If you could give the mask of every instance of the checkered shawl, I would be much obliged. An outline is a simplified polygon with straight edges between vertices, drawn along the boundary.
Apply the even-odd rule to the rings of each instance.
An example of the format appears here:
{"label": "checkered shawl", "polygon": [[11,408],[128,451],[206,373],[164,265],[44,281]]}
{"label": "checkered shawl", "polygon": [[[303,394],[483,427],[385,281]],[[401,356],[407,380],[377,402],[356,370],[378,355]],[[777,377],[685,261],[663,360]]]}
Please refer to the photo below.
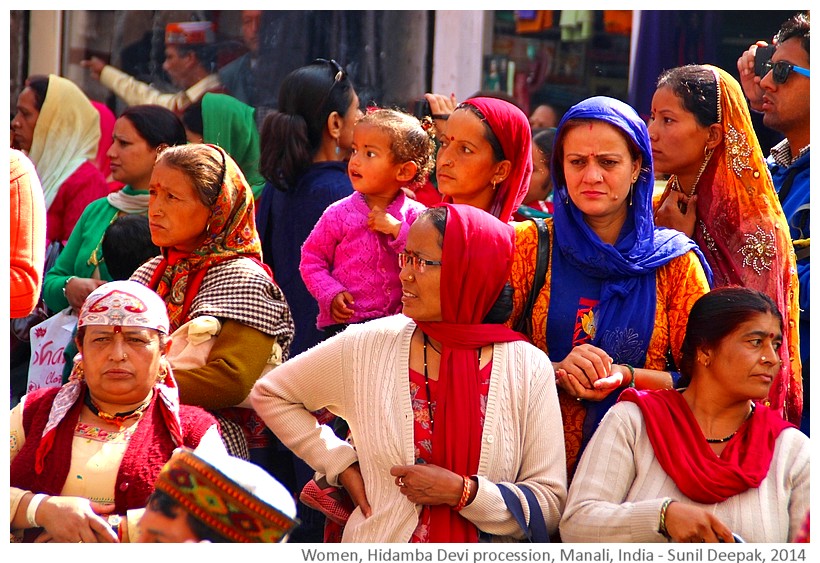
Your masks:
{"label": "checkered shawl", "polygon": [[[276,338],[283,350],[283,360],[288,358],[290,345],[293,337],[294,325],[289,307],[281,290],[270,278],[261,266],[251,259],[242,257],[237,258],[212,265],[205,275],[184,322],[196,317],[207,315],[235,320]],[[162,257],[155,257],[144,264],[130,278],[148,286],[156,269],[160,264]]]}

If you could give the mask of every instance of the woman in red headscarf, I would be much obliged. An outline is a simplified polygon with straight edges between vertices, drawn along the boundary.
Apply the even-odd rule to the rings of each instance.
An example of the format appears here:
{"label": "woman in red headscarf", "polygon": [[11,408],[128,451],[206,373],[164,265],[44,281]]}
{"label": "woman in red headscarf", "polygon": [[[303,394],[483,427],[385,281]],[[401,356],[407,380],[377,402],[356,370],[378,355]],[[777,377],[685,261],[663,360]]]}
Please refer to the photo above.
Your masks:
{"label": "woman in red headscarf", "polygon": [[[440,146],[436,159],[436,177],[439,191],[443,194],[445,202],[464,203],[484,210],[504,221],[509,221],[528,192],[533,167],[531,153],[531,129],[526,115],[514,105],[501,99],[482,97],[473,97],[460,104],[445,118],[445,114],[436,114],[436,124],[440,129]],[[442,101],[434,95],[428,95],[432,109],[434,102],[438,108]]]}
{"label": "woman in red headscarf", "polygon": [[[259,380],[251,394],[252,405],[282,442],[334,484],[341,482],[358,505],[346,523],[343,542],[477,542],[480,533],[521,539],[523,533],[507,508],[500,488],[512,487],[521,501],[525,499],[518,484],[533,491],[549,532],[555,532],[566,494],[566,472],[554,372],[546,356],[502,324],[512,310],[508,284],[514,240],[513,229],[483,211],[467,205],[445,204],[425,211],[411,227],[404,252],[400,254],[403,314],[356,325],[281,365]],[[353,445],[336,437],[329,427],[317,424],[310,412],[324,407],[349,422]]]}

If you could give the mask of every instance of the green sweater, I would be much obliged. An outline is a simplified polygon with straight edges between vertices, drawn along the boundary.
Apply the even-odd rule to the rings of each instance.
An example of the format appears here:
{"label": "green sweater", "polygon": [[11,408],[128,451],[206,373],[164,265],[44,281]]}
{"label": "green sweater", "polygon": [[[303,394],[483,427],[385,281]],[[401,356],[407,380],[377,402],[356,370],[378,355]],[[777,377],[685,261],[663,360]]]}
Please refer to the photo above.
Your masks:
{"label": "green sweater", "polygon": [[[119,210],[110,204],[107,198],[103,197],[92,202],[86,207],[54,265],[45,276],[43,287],[43,296],[48,307],[53,311],[59,311],[69,306],[68,300],[62,291],[69,277],[90,278],[96,268],[91,258],[95,251],[100,270],[101,280],[112,281],[104,261],[100,244],[107,228],[118,216]],[[136,190],[126,185],[121,191],[126,195],[136,195],[147,194],[146,190]]]}

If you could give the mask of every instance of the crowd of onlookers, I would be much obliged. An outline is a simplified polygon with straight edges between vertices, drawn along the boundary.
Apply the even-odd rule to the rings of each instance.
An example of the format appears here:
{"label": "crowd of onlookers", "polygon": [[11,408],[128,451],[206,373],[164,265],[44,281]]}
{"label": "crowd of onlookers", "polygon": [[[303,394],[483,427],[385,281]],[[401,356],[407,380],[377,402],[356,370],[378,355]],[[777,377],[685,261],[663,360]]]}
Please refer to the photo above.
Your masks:
{"label": "crowd of onlookers", "polygon": [[[529,116],[504,95],[481,92],[460,102],[453,95],[425,94],[430,113],[419,118],[399,108],[362,108],[350,75],[335,59],[318,59],[284,76],[276,109],[257,124],[252,81],[261,11],[243,11],[242,28],[248,53],[214,72],[212,23],[184,22],[166,26],[164,69],[179,91],[164,93],[93,57],[82,65],[128,106],[118,117],[60,75],[29,76],[11,123],[11,531],[13,541],[99,542],[138,541],[461,542],[519,540],[578,542],[783,542],[809,539],[809,16],[799,13],[782,24],[771,45],[759,40],[738,57],[736,75],[711,65],[691,64],[666,70],[658,78],[648,123],[624,101],[595,95],[562,112],[542,104]],[[784,139],[764,155],[752,124],[751,111]]]}

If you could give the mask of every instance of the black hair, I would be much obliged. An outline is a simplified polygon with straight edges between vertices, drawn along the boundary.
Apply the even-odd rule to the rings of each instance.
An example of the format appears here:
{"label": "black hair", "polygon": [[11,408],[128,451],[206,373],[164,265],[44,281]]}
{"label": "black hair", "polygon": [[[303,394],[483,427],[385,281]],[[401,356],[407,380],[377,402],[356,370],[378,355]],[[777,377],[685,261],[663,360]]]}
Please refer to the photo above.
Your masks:
{"label": "black hair", "polygon": [[[146,507],[160,513],[168,518],[173,519],[177,518],[179,511],[184,511],[183,507],[174,499],[162,490],[156,489],[147,500]],[[189,513],[185,512],[187,523],[193,533],[199,541],[208,541],[212,543],[233,543],[229,539],[214,530]]]}
{"label": "black hair", "polygon": [[202,112],[202,101],[201,99],[186,108],[182,114],[181,119],[183,124],[186,129],[201,136],[204,136],[204,126]]}
{"label": "black hair", "polygon": [[550,128],[540,128],[532,131],[533,137],[533,141],[540,150],[544,153],[547,163],[549,163],[553,150],[554,142],[557,130],[556,128],[552,127]]}
{"label": "black hair", "polygon": [[507,159],[504,153],[503,148],[500,142],[483,113],[479,108],[467,102],[463,102],[456,107],[456,110],[467,109],[477,116],[484,126],[484,135],[486,140],[488,141],[492,148],[495,162],[500,162]]}
{"label": "black hair", "polygon": [[217,51],[217,47],[211,44],[201,45],[195,45],[173,44],[172,46],[176,48],[180,57],[184,57],[189,53],[194,53],[197,59],[202,66],[208,73],[212,73],[216,71]]}
{"label": "black hair", "polygon": [[331,61],[319,60],[294,70],[285,77],[279,91],[278,110],[265,116],[260,133],[260,159],[259,170],[263,177],[279,190],[288,191],[293,189],[297,180],[309,167],[320,148],[329,115],[336,111],[342,118],[346,115],[355,95],[353,85],[347,74]]}
{"label": "black hair", "polygon": [[37,111],[41,110],[46,97],[49,83],[49,77],[45,75],[33,75],[28,78],[25,83],[26,87],[31,89],[34,94],[34,104]]}
{"label": "black hair", "polygon": [[782,321],[782,316],[773,300],[765,293],[749,288],[729,286],[715,289],[700,297],[693,306],[689,314],[681,352],[680,369],[682,376],[678,383],[680,387],[686,386],[690,381],[698,349],[705,347],[714,348],[739,325],[758,314],[770,314]]}
{"label": "black hair", "polygon": [[187,143],[187,139],[183,125],[179,117],[169,109],[156,105],[145,104],[131,106],[127,108],[120,114],[120,118],[127,118],[133,126],[150,147],[156,148],[162,145],[172,146],[177,145],[183,145]]}
{"label": "black hair", "polygon": [[810,18],[808,14],[804,13],[798,13],[790,18],[782,24],[780,29],[776,37],[778,44],[793,38],[799,38],[801,41],[801,45],[808,55],[810,52]]}
{"label": "black hair", "polygon": [[[482,322],[486,324],[502,324],[508,320],[513,311],[513,289],[509,282],[506,282],[498,297],[485,316]],[[443,206],[429,208],[422,212],[417,220],[426,219],[434,226],[439,233],[439,246],[443,246],[444,235],[446,227],[447,213],[447,208]]]}
{"label": "black hair", "polygon": [[160,254],[160,249],[153,243],[147,216],[140,214],[126,214],[119,217],[107,227],[101,243],[102,255],[109,273],[113,280],[128,280],[133,272],[147,260]]}
{"label": "black hair", "polygon": [[702,65],[690,64],[667,70],[662,73],[657,82],[656,88],[669,87],[681,101],[685,109],[694,115],[698,123],[705,128],[718,122],[718,91],[717,78],[713,71]]}

